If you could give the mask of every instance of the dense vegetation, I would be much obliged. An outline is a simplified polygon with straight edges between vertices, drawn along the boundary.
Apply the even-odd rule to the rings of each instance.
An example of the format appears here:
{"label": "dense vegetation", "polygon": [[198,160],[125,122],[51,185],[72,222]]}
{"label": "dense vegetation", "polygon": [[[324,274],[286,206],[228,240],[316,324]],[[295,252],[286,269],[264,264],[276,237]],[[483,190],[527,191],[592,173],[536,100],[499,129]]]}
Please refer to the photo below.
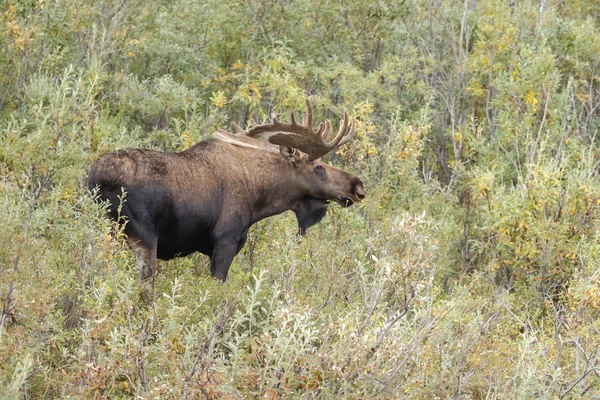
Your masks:
{"label": "dense vegetation", "polygon": [[[0,398],[291,398],[597,398],[600,394],[600,140],[600,5],[597,0],[384,0],[380,1],[168,0],[149,2],[129,0],[6,0],[0,6]],[[338,119],[345,106],[358,121],[357,140],[326,160],[361,175],[367,184],[368,200],[347,210],[332,205],[327,217],[299,242],[292,213],[262,221],[251,230],[249,242],[231,266],[229,282],[222,284],[210,277],[205,256],[196,255],[161,264],[153,305],[140,301],[135,260],[118,231],[85,189],[86,170],[101,153],[132,146],[174,151],[184,149],[220,128],[302,108],[310,95],[319,118]]]}

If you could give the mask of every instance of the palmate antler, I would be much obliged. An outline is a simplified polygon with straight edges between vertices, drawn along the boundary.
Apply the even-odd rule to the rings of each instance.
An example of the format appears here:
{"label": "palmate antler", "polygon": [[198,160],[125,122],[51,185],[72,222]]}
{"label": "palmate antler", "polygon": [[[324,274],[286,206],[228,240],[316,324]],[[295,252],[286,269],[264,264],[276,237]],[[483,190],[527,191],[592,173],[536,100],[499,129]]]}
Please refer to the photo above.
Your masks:
{"label": "palmate antler", "polygon": [[302,124],[298,124],[295,119],[293,111],[291,114],[291,123],[280,122],[274,115],[271,115],[271,122],[260,125],[256,125],[246,130],[243,129],[234,123],[232,124],[238,135],[243,135],[271,143],[277,145],[297,149],[315,158],[319,158],[346,143],[353,137],[355,125],[355,120],[350,121],[347,110],[344,110],[344,115],[337,133],[332,139],[333,128],[329,120],[320,123],[317,131],[313,130],[312,123],[312,107],[310,101],[306,99],[307,111],[303,113],[303,117]]}

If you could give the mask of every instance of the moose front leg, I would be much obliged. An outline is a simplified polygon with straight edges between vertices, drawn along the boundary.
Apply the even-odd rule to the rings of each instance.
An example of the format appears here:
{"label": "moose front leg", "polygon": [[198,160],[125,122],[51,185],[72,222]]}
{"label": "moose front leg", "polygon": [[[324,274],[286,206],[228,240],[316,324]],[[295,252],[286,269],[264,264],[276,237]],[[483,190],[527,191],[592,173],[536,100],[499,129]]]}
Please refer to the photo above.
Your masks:
{"label": "moose front leg", "polygon": [[157,246],[156,242],[150,245],[142,241],[130,236],[127,240],[129,245],[136,257],[136,263],[138,268],[140,281],[142,288],[142,297],[147,301],[151,300],[156,271],[157,255]]}
{"label": "moose front leg", "polygon": [[246,229],[240,234],[231,234],[223,236],[216,240],[214,248],[211,257],[211,272],[214,277],[223,281],[227,280],[228,271],[235,256],[241,249],[246,242],[248,229]]}
{"label": "moose front leg", "polygon": [[238,244],[238,239],[221,239],[216,242],[211,259],[211,274],[216,278],[223,281],[226,281],[229,269],[234,258],[237,252]]}

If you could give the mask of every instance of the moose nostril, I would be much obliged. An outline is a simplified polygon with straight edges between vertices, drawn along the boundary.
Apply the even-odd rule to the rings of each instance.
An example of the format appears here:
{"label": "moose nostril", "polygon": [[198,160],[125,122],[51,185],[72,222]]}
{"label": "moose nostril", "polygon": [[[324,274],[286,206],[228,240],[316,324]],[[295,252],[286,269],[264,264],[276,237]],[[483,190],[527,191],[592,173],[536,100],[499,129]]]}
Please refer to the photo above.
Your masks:
{"label": "moose nostril", "polygon": [[358,201],[363,200],[365,197],[365,192],[361,184],[361,186],[354,187],[354,189],[353,191],[355,196]]}
{"label": "moose nostril", "polygon": [[355,177],[355,178],[352,183],[352,185],[351,192],[356,202],[357,201],[362,201],[365,197],[365,192],[362,181],[359,179]]}

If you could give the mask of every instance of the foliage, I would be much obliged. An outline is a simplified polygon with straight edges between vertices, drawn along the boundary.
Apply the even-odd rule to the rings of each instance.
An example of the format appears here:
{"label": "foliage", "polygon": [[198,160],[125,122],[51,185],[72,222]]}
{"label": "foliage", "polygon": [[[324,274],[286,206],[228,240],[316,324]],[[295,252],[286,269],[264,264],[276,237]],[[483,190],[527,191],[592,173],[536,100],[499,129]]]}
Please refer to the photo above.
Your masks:
{"label": "foliage", "polygon": [[[35,1],[9,0],[0,4],[0,237],[0,398],[295,398],[597,398],[600,394],[600,234],[599,131],[600,125],[600,3],[594,0],[558,1],[442,0],[322,1],[171,1],[139,2],[127,0]],[[313,101],[316,119],[338,120],[345,107],[357,121],[356,139],[326,161],[360,174],[367,184],[367,201],[347,209],[332,206],[323,222],[298,241],[291,214],[260,221],[251,231],[247,245],[237,257],[225,285],[211,279],[204,256],[195,255],[161,264],[153,304],[140,302],[135,262],[120,232],[88,194],[85,183],[87,167],[102,154],[120,148],[141,146],[168,151],[183,150],[220,128],[301,110],[308,95]]]}

